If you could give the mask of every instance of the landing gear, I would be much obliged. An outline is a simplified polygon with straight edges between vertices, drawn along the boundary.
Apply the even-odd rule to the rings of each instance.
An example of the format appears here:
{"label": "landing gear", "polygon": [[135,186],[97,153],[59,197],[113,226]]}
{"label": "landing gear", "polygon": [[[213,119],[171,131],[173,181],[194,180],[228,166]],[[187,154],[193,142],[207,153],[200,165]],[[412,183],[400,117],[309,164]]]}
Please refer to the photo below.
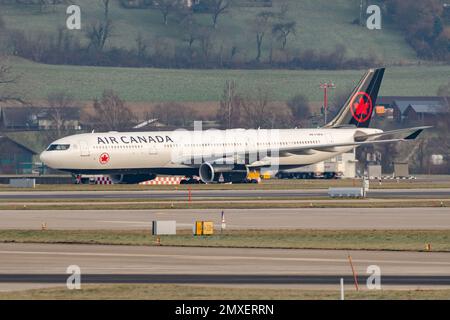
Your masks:
{"label": "landing gear", "polygon": [[186,178],[181,180],[180,183],[181,184],[201,184],[203,183],[200,179],[192,177],[186,177]]}

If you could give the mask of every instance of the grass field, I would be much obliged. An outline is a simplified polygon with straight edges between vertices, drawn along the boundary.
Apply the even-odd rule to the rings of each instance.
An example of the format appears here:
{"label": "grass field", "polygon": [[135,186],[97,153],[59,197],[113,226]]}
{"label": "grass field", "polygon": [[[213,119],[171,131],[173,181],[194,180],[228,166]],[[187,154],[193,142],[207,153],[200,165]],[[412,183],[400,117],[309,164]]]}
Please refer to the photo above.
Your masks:
{"label": "grass field", "polygon": [[[208,184],[186,185],[140,185],[136,184],[132,185],[121,184],[109,185],[93,185],[59,184],[49,185],[41,184],[32,189],[12,188],[5,184],[0,184],[0,191],[17,191],[24,192],[47,191],[138,191],[161,190],[169,191],[172,190],[186,191],[190,189],[194,191],[197,190],[272,190],[295,189],[327,189],[330,187],[357,187],[361,186],[361,179],[346,179],[273,179],[263,180],[258,184]],[[370,189],[422,189],[445,188],[450,188],[450,179],[447,178],[435,179],[431,177],[422,179],[408,180],[383,180],[380,185],[379,180],[371,180],[370,185]]]}
{"label": "grass field", "polygon": [[[227,231],[223,234],[217,234],[212,236],[194,237],[190,230],[184,230],[173,236],[160,236],[162,246],[218,247],[257,248],[325,249],[362,250],[424,251],[427,243],[431,244],[433,251],[450,252],[450,230],[431,231],[427,230],[388,230],[351,230],[347,231],[319,230],[261,230]],[[66,230],[0,230],[0,242],[9,243],[49,243],[123,245],[156,245],[156,236],[152,236],[150,230],[122,231],[96,230],[82,230],[78,231]]]}
{"label": "grass field", "polygon": [[[333,300],[340,300],[340,294],[339,290],[310,290],[292,289],[252,288],[238,288],[184,285],[160,284],[121,284],[119,285],[82,285],[81,290],[68,290],[63,287],[30,290],[24,291],[0,293],[0,300],[7,299],[52,299],[64,300],[73,299],[93,299],[106,300],[110,299],[167,300],[232,300],[236,299],[249,300],[277,300],[281,299],[298,300],[314,300],[318,299]],[[345,296],[346,300],[398,300],[429,299],[446,300],[450,299],[450,290],[446,289],[439,290],[383,290],[361,291],[347,290]]]}
{"label": "grass field", "polygon": [[[339,90],[354,86],[365,71],[361,71],[273,70],[185,70],[142,68],[121,68],[61,66],[39,64],[20,59],[13,58],[8,61],[15,73],[21,77],[16,84],[10,86],[10,90],[23,93],[28,100],[44,100],[50,92],[63,91],[71,94],[79,100],[88,101],[100,96],[105,89],[112,89],[118,92],[123,99],[130,102],[195,101],[201,102],[208,101],[219,101],[226,80],[235,79],[239,90],[243,92],[254,92],[258,88],[264,88],[270,92],[273,101],[286,101],[291,97],[300,93],[307,95],[311,101],[321,101],[323,93],[318,88],[319,83],[326,80],[333,80]],[[413,67],[393,67],[388,69],[385,78],[379,95],[435,95],[439,86],[448,82],[450,71],[450,66],[417,66]]]}
{"label": "grass field", "polygon": [[276,208],[409,208],[446,207],[450,207],[450,200],[441,199],[431,200],[424,199],[417,201],[379,201],[349,200],[345,199],[339,200],[320,200],[311,199],[307,201],[295,200],[269,200],[241,199],[238,201],[224,198],[224,200],[200,201],[194,201],[190,203],[186,201],[151,201],[143,202],[129,201],[125,200],[120,202],[90,202],[90,200],[78,200],[86,203],[76,203],[67,201],[42,203],[24,200],[18,203],[12,203],[2,202],[0,205],[0,210],[139,210],[162,209],[253,209]]}
{"label": "grass field", "polygon": [[[354,19],[359,17],[359,2],[354,0],[338,0],[334,1],[322,0],[288,0],[289,6],[287,17],[297,22],[296,36],[289,38],[288,47],[294,49],[314,49],[322,51],[330,51],[338,44],[346,45],[350,57],[363,56],[372,53],[388,62],[411,61],[417,60],[414,52],[406,43],[401,33],[396,26],[391,24],[387,18],[383,19],[383,30],[371,30],[351,24]],[[170,49],[173,41],[182,39],[184,35],[183,29],[174,18],[170,18],[168,25],[164,26],[160,11],[150,9],[144,10],[133,10],[120,8],[119,1],[112,1],[110,8],[110,17],[113,23],[113,35],[109,44],[118,47],[134,48],[136,38],[139,32],[151,43],[156,38],[163,38],[168,40]],[[218,26],[214,36],[214,49],[218,51],[221,46],[227,48],[233,45],[238,46],[238,55],[247,60],[255,57],[255,45],[254,34],[249,26],[256,13],[265,10],[276,12],[280,9],[279,1],[274,1],[274,8],[248,8],[238,7],[232,8],[228,14],[219,18]],[[1,12],[7,24],[10,28],[23,30],[35,33],[55,33],[57,28],[65,25],[66,16],[65,11],[66,5],[57,6],[56,10],[48,9],[41,13],[38,6],[1,5]],[[99,1],[83,0],[70,1],[81,6],[82,14],[82,28],[86,28],[92,21],[102,16],[102,8]],[[209,14],[196,14],[195,18],[202,26],[211,26],[211,19]],[[269,44],[268,39],[264,44],[265,50],[263,58],[267,58]],[[73,32],[76,37],[84,38],[84,30]],[[280,47],[275,39],[274,48]]]}

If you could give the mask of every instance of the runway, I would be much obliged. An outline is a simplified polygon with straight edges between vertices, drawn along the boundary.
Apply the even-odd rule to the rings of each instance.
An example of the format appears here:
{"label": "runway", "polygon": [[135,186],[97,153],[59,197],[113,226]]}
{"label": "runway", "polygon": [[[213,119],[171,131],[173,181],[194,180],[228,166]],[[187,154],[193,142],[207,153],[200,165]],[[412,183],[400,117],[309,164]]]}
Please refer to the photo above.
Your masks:
{"label": "runway", "polygon": [[[351,284],[352,272],[347,258],[348,252],[335,250],[306,250],[202,248],[152,247],[82,245],[4,244],[0,244],[0,282],[2,290],[8,290],[9,286],[13,287],[19,283],[34,285],[38,283],[48,283],[64,285],[67,278],[66,270],[69,265],[78,265],[81,269],[82,283],[193,283],[198,284],[275,285],[284,287],[339,284],[339,277],[344,277]],[[366,271],[369,265],[377,265],[381,268],[382,281],[384,285],[421,287],[450,285],[450,253],[389,252],[375,251],[352,251],[351,255],[362,286],[368,275]]]}
{"label": "runway", "polygon": [[[291,209],[280,208],[278,209],[230,209],[224,210],[227,225],[227,229],[328,229],[332,230],[401,229],[441,230],[450,229],[450,208],[295,208]],[[191,229],[195,220],[203,220],[212,221],[219,226],[221,222],[221,209],[173,209],[163,210],[158,210],[0,210],[0,229],[40,229],[42,222],[46,223],[49,229],[74,230],[92,230],[96,229],[115,230],[122,230],[151,229],[152,220],[176,220],[178,229]]]}
{"label": "runway", "polygon": [[[147,190],[143,191],[67,191],[63,192],[59,191],[22,191],[0,192],[0,200],[5,200],[46,199],[50,200],[61,199],[101,199],[105,200],[110,199],[159,199],[186,200],[188,195],[188,190],[170,190],[168,191]],[[192,190],[192,199],[209,199],[232,198],[260,198],[264,199],[279,198],[299,198],[328,197],[328,189],[283,189],[281,190]],[[450,197],[450,188],[444,188],[442,189],[376,189],[368,191],[368,197],[393,199],[396,198],[446,198]]]}

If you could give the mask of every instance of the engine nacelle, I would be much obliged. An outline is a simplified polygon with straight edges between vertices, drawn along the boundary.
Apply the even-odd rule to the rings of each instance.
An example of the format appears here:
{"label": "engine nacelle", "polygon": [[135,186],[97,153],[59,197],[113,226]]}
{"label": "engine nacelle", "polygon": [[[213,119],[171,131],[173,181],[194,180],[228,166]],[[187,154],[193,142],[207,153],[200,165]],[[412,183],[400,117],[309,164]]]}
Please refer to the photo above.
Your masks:
{"label": "engine nacelle", "polygon": [[110,178],[114,184],[137,184],[145,181],[152,180],[156,178],[156,174],[120,174],[118,175],[110,175]]}
{"label": "engine nacelle", "polygon": [[248,172],[245,166],[238,168],[234,165],[218,165],[205,162],[200,166],[199,171],[199,176],[201,180],[205,183],[222,182],[226,183],[229,182],[241,182],[246,180]]}

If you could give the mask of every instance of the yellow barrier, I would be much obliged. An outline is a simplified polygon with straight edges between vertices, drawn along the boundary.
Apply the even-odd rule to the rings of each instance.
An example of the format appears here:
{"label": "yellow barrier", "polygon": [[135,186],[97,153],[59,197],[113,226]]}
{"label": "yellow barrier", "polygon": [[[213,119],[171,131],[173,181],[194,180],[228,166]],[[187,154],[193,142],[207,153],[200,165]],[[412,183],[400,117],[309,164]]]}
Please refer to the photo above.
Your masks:
{"label": "yellow barrier", "polygon": [[209,235],[213,235],[214,233],[214,226],[213,222],[209,221],[196,221],[195,224],[194,236]]}

